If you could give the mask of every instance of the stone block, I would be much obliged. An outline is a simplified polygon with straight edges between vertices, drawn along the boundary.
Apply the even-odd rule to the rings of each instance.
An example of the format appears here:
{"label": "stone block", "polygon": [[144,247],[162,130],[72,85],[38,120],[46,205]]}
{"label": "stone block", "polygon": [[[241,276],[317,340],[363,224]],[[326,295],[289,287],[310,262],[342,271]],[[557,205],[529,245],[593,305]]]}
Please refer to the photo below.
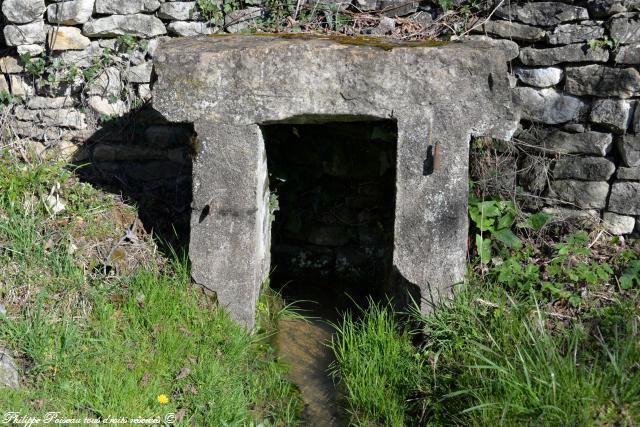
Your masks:
{"label": "stone block", "polygon": [[611,151],[613,143],[613,138],[611,134],[591,131],[582,133],[570,133],[562,131],[552,131],[550,134],[543,137],[540,145],[546,149],[559,154],[581,154],[605,156]]}
{"label": "stone block", "polygon": [[127,70],[127,80],[131,83],[149,83],[151,80],[153,65],[152,61],[148,61],[139,65],[131,67]]}
{"label": "stone block", "polygon": [[161,6],[160,2],[156,0],[95,0],[95,11],[100,14],[109,15],[124,15],[135,14],[145,12],[154,12]]}
{"label": "stone block", "polygon": [[616,143],[619,152],[622,158],[624,164],[629,167],[634,167],[640,165],[640,135],[636,135],[626,134],[628,135],[623,135],[617,138]]}
{"label": "stone block", "polygon": [[81,29],[74,27],[51,27],[48,33],[47,40],[47,44],[50,51],[79,50],[83,50],[89,47],[91,43],[90,39],[82,35]]}
{"label": "stone block", "polygon": [[636,14],[622,14],[611,17],[607,24],[611,38],[622,44],[640,43],[640,17]]}
{"label": "stone block", "polygon": [[186,2],[175,2],[163,3],[158,11],[157,16],[162,19],[174,21],[201,20],[202,18],[199,13],[198,10],[197,2],[194,1],[190,2]]}
{"label": "stone block", "polygon": [[615,164],[611,160],[601,157],[581,157],[572,156],[568,157],[564,157],[554,163],[553,174],[554,179],[575,179],[589,181],[607,181],[613,175],[616,170]]}
{"label": "stone block", "polygon": [[549,36],[548,39],[549,43],[553,45],[565,45],[575,43],[585,42],[589,40],[600,39],[604,36],[604,27],[598,23],[593,21],[588,21],[577,24],[566,24],[558,25]]}
{"label": "stone block", "polygon": [[640,64],[640,43],[635,43],[629,45],[621,46],[616,53],[614,61],[618,64]]}
{"label": "stone block", "polygon": [[121,35],[130,35],[142,38],[150,38],[166,34],[166,29],[162,21],[154,16],[142,14],[134,14],[130,15],[114,15],[89,21],[83,27],[83,33],[89,37],[115,37]]}
{"label": "stone block", "polygon": [[97,96],[90,96],[87,101],[89,108],[95,113],[100,116],[119,117],[125,114],[128,110],[126,104],[122,101],[118,99],[114,101],[103,97]]}
{"label": "stone block", "polygon": [[627,98],[640,95],[640,74],[635,68],[616,68],[603,65],[595,64],[591,65],[566,67],[565,72],[565,91],[570,94],[577,95],[590,95],[600,97],[610,97]]}
{"label": "stone block", "polygon": [[16,24],[24,24],[32,22],[36,20],[40,20],[46,8],[44,0],[3,0],[1,7],[2,13],[8,22]]}
{"label": "stone block", "polygon": [[44,22],[45,21],[39,20],[28,24],[20,25],[6,25],[4,28],[4,35],[6,46],[18,46],[23,45],[44,43],[46,38]]}
{"label": "stone block", "polygon": [[626,132],[629,127],[631,120],[631,111],[632,105],[628,100],[605,99],[598,99],[593,102],[589,119],[592,123],[599,124],[617,134],[622,134]]}
{"label": "stone block", "polygon": [[5,348],[0,347],[0,388],[10,388],[16,390],[20,388],[20,376],[17,363]]}
{"label": "stone block", "polygon": [[554,26],[566,22],[590,19],[586,8],[560,2],[528,2],[521,4],[513,3],[502,7],[496,10],[495,16],[509,20],[515,20],[527,24],[541,26]]}
{"label": "stone block", "polygon": [[217,27],[213,27],[209,24],[204,22],[193,22],[175,21],[177,22],[172,22],[167,25],[167,29],[169,32],[171,34],[183,37],[214,34],[218,29]]}
{"label": "stone block", "polygon": [[635,218],[631,216],[620,215],[612,212],[604,212],[603,217],[603,224],[606,230],[610,233],[614,235],[623,235],[632,233],[634,229],[635,225]]}
{"label": "stone block", "polygon": [[614,182],[611,189],[611,194],[609,199],[608,210],[623,215],[640,215],[640,182],[624,181],[626,182]]}
{"label": "stone block", "polygon": [[98,96],[107,97],[112,96],[119,97],[123,89],[124,85],[121,78],[120,70],[116,67],[108,67],[103,70],[88,86],[86,93],[90,96],[94,95]]}
{"label": "stone block", "polygon": [[558,67],[534,68],[524,67],[516,67],[514,73],[518,79],[524,84],[543,88],[554,86],[560,82],[564,76],[563,68]]}
{"label": "stone block", "polygon": [[67,108],[75,106],[76,102],[74,98],[70,97],[55,97],[53,98],[36,96],[28,99],[26,103],[27,108],[32,109],[52,109]]}
{"label": "stone block", "polygon": [[617,180],[623,180],[640,181],[640,166],[632,167],[622,167],[624,166],[618,168],[616,175]]}
{"label": "stone block", "polygon": [[572,44],[553,48],[537,49],[539,48],[526,47],[520,50],[519,58],[524,65],[535,66],[548,66],[562,63],[583,62],[607,62],[609,58],[609,53],[607,50],[600,48],[591,49],[588,44]]}
{"label": "stone block", "polygon": [[22,97],[29,97],[35,95],[35,88],[22,77],[18,75],[13,74],[9,76],[9,81],[12,95]]}
{"label": "stone block", "polygon": [[574,205],[582,209],[601,209],[605,207],[608,193],[609,193],[609,184],[606,182],[600,182],[569,180],[556,180],[551,182],[552,195],[556,197],[563,202]]}
{"label": "stone block", "polygon": [[581,99],[573,96],[565,95],[551,88],[538,89],[527,87],[519,87],[514,90],[519,97],[522,104],[522,118],[534,122],[549,124],[558,124],[568,122],[579,118],[584,112],[587,107]]}
{"label": "stone block", "polygon": [[94,9],[95,0],[70,0],[72,1],[67,1],[50,4],[47,8],[47,21],[53,24],[72,25],[84,24],[90,19]]}
{"label": "stone block", "polygon": [[0,73],[7,74],[18,74],[24,72],[24,65],[19,62],[17,58],[10,56],[2,56],[0,59]]}
{"label": "stone block", "polygon": [[508,40],[497,39],[485,36],[472,35],[474,36],[469,36],[466,38],[470,40],[479,41],[485,43],[501,50],[504,54],[507,61],[510,61],[518,57],[519,52],[519,48],[518,44],[512,41]]}
{"label": "stone block", "polygon": [[543,207],[542,212],[553,216],[553,222],[570,222],[579,227],[589,229],[594,227],[600,223],[600,215],[598,210],[591,210],[593,209],[585,210],[572,209],[561,207]]}
{"label": "stone block", "polygon": [[511,21],[503,20],[490,20],[480,27],[482,31],[492,35],[511,40],[530,42],[535,42],[544,39],[547,34],[546,30],[540,28]]}

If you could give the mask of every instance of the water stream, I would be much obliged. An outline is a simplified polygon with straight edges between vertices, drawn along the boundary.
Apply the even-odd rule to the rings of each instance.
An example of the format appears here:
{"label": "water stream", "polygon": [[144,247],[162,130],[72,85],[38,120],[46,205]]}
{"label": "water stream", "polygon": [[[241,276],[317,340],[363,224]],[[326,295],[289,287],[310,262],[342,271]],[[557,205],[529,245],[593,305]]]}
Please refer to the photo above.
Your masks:
{"label": "water stream", "polygon": [[304,283],[304,287],[298,283],[290,283],[281,291],[287,302],[294,302],[296,308],[311,320],[285,319],[278,323],[278,331],[274,338],[273,344],[281,358],[289,367],[289,380],[299,387],[305,406],[302,416],[304,426],[344,426],[348,424],[338,405],[339,393],[328,371],[329,367],[335,358],[328,344],[334,331],[330,324],[338,322],[345,310],[355,311],[355,303],[360,304],[363,300],[363,296],[358,294],[356,289],[342,285],[330,285],[319,283]]}

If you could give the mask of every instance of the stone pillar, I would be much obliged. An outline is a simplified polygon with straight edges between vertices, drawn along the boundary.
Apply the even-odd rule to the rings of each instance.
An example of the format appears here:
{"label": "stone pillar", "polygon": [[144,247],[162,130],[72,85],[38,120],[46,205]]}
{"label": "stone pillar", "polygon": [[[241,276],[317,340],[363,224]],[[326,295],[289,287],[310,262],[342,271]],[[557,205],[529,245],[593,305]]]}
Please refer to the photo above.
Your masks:
{"label": "stone pillar", "polygon": [[450,293],[450,286],[464,279],[468,222],[467,216],[468,172],[468,148],[469,136],[451,130],[447,120],[428,111],[398,116],[398,144],[396,190],[396,210],[393,263],[396,274],[397,297],[402,303],[409,292],[415,297],[411,284],[419,288],[422,299],[422,310],[427,311],[430,301],[437,301]]}
{"label": "stone pillar", "polygon": [[269,268],[269,243],[270,229],[268,184],[265,148],[259,125],[226,125],[203,121],[195,122],[195,130],[198,136],[198,145],[193,167],[193,199],[189,254],[192,265],[192,277],[196,283],[216,293],[219,304],[226,309],[234,319],[249,329],[254,325],[255,308],[261,285]]}

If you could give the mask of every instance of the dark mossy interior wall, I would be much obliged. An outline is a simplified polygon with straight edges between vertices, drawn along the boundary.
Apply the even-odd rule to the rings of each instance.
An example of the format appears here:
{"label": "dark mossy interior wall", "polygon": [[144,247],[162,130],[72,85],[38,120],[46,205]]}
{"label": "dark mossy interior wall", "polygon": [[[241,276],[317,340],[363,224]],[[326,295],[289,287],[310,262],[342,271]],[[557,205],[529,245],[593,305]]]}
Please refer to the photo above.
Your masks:
{"label": "dark mossy interior wall", "polygon": [[[392,121],[356,122],[296,125],[288,124],[262,126],[267,154],[273,214],[271,253],[272,284],[288,284],[289,288],[299,288],[304,285],[326,287],[329,294],[348,293],[354,297],[368,295],[379,297],[384,293],[389,282],[392,259],[395,200],[396,153],[397,125]],[[294,291],[297,296],[306,294]]]}

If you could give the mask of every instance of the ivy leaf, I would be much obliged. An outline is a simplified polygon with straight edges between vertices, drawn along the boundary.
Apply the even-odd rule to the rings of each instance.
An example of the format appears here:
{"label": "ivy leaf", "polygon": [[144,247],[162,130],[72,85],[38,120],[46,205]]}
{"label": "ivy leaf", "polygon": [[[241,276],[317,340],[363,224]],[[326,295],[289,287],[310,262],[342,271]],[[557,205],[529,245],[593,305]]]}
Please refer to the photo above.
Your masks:
{"label": "ivy leaf", "polygon": [[508,228],[504,228],[495,232],[493,236],[502,243],[509,248],[518,249],[522,247],[522,243],[520,239]]}

